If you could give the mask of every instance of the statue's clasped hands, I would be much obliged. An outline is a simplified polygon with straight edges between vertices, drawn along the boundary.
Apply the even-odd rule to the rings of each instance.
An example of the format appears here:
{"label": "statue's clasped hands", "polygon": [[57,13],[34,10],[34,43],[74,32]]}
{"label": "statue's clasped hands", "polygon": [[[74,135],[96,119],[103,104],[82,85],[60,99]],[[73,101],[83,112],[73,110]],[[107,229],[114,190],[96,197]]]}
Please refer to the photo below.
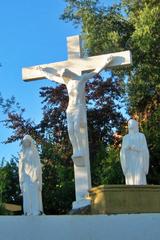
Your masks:
{"label": "statue's clasped hands", "polygon": [[139,152],[139,151],[136,146],[132,145],[133,146],[129,146],[128,145],[127,150],[138,152]]}

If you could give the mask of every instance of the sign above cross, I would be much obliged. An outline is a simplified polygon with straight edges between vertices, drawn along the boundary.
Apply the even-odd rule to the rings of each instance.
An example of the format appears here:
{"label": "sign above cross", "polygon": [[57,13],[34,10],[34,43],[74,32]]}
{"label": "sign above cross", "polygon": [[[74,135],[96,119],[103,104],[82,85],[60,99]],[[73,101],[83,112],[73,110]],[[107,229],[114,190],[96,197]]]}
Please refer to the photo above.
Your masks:
{"label": "sign above cross", "polygon": [[130,65],[132,61],[131,58],[131,52],[129,51],[124,51],[108,54],[98,55],[100,56],[84,57],[82,56],[81,39],[79,35],[75,35],[77,36],[72,36],[67,38],[68,56],[68,60],[59,62],[51,63],[47,64],[39,65],[27,68],[23,68],[22,71],[23,80],[26,81],[32,81],[41,79],[45,77],[37,70],[37,66],[40,66],[44,68],[46,67],[50,67],[55,69],[58,71],[64,68],[70,69],[72,71],[78,74],[80,74],[83,72],[88,71],[86,72],[91,71],[96,68],[98,63],[102,62],[110,55],[114,56],[113,57],[113,61],[107,66],[107,68],[111,68]]}

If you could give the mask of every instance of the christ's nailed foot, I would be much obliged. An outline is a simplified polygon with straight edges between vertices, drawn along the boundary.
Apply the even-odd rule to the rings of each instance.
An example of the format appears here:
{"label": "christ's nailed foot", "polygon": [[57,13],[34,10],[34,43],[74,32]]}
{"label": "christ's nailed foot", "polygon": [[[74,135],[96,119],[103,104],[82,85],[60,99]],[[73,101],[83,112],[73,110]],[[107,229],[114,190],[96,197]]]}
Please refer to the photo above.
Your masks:
{"label": "christ's nailed foot", "polygon": [[80,154],[74,154],[72,157],[72,159],[74,163],[75,166],[78,167],[84,167],[85,165],[85,160],[84,155]]}
{"label": "christ's nailed foot", "polygon": [[83,151],[79,151],[75,152],[72,156],[72,158],[80,158],[84,157],[84,155]]}
{"label": "christ's nailed foot", "polygon": [[113,60],[113,56],[111,54],[107,59],[107,65],[109,61],[109,63]]}

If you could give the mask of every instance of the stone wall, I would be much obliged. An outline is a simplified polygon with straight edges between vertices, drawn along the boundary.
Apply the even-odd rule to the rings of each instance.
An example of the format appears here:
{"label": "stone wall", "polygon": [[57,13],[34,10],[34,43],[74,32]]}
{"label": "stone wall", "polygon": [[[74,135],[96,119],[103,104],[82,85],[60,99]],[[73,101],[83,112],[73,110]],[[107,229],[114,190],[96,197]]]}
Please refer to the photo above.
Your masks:
{"label": "stone wall", "polygon": [[71,216],[45,216],[35,217],[13,216],[0,216],[0,239],[3,240],[70,240],[118,240],[143,240],[150,240],[159,239],[160,233],[160,214],[144,214],[126,215],[120,214],[122,215],[103,215],[81,216],[77,215]]}

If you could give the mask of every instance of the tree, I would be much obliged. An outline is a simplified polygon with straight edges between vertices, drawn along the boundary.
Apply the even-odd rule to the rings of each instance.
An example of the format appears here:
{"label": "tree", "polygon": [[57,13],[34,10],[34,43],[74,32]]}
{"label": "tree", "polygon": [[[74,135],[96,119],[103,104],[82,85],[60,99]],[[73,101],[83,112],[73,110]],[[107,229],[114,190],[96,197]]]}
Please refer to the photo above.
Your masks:
{"label": "tree", "polygon": [[74,200],[74,183],[73,164],[72,162],[66,159],[66,155],[62,152],[61,147],[59,144],[55,144],[49,143],[51,144],[47,144],[43,145],[41,157],[42,161],[43,179],[43,194],[44,212],[47,214],[64,214],[70,210],[72,206],[71,205]]}
{"label": "tree", "polygon": [[2,206],[3,202],[3,194],[6,184],[5,180],[6,176],[6,172],[5,172],[3,167],[4,163],[3,164],[4,160],[3,158],[1,163],[0,170],[0,206]]}
{"label": "tree", "polygon": [[[151,1],[145,0],[123,0],[117,5],[113,5],[109,8],[99,6],[99,1],[88,1],[66,0],[67,5],[65,10],[61,17],[64,20],[71,21],[75,24],[81,25],[86,44],[85,46],[91,54],[101,53],[111,51],[130,49],[133,55],[133,65],[131,71],[119,72],[113,72],[113,74],[121,74],[125,83],[127,79],[126,90],[127,96],[126,107],[130,116],[137,119],[140,123],[141,129],[146,135],[149,146],[151,158],[151,165],[149,177],[149,182],[155,183],[159,183],[159,179],[158,174],[160,170],[159,157],[159,123],[160,117],[159,113],[160,105],[159,107],[160,97],[159,93],[160,53],[160,44],[159,46],[160,38],[159,32],[160,22],[160,6],[159,1],[155,0]],[[88,3],[90,7],[86,7]],[[98,32],[99,37],[96,36]]]}
{"label": "tree", "polygon": [[5,159],[2,160],[0,168],[0,202],[3,203],[21,204],[22,199],[21,197],[19,185],[18,172],[17,162],[17,158],[13,157],[12,158],[10,161],[6,161]]}
{"label": "tree", "polygon": [[160,167],[160,162],[159,158],[160,148],[159,142],[160,136],[159,124],[160,120],[160,95],[159,91],[160,85],[160,44],[159,46],[160,38],[159,30],[160,26],[160,5],[158,1],[150,1],[145,0],[141,1],[124,1],[124,5],[126,9],[128,16],[128,21],[133,25],[134,31],[130,38],[130,47],[132,48],[133,56],[133,68],[128,84],[128,109],[130,114],[138,119],[142,130],[145,134],[147,138],[148,143],[151,157],[150,159],[151,165],[150,169],[149,178],[148,178],[150,183],[159,184],[160,182],[159,177]]}

